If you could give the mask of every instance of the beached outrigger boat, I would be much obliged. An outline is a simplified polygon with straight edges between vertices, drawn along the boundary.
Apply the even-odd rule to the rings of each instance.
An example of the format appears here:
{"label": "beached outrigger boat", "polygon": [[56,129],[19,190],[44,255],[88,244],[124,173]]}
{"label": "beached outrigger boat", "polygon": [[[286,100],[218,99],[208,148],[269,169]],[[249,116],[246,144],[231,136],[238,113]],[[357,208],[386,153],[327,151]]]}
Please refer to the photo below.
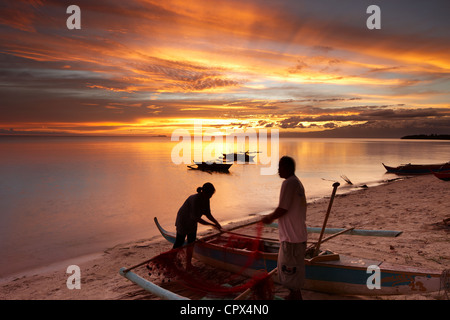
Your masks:
{"label": "beached outrigger boat", "polygon": [[438,172],[433,172],[434,175],[438,178],[445,181],[450,181],[450,162],[448,162],[441,167]]}
{"label": "beached outrigger boat", "polygon": [[435,176],[441,180],[448,181],[450,181],[450,171],[442,171],[440,172],[433,172]]}
{"label": "beached outrigger boat", "polygon": [[230,167],[232,166],[232,163],[220,163],[210,162],[212,163],[204,162],[194,162],[194,165],[189,165],[187,166],[191,169],[206,171],[227,172],[228,172]]}
{"label": "beached outrigger boat", "polygon": [[382,163],[388,173],[394,173],[400,175],[413,175],[430,174],[434,172],[438,172],[442,170],[441,168],[446,164],[405,164],[395,167],[388,166],[383,163]]}
{"label": "beached outrigger boat", "polygon": [[[306,281],[305,290],[346,295],[362,295],[367,296],[412,294],[438,291],[449,287],[449,279],[444,276],[445,272],[436,271],[391,264],[385,262],[351,257],[325,251],[315,257],[305,260],[306,266]],[[230,248],[224,245],[228,240],[226,233],[216,237],[209,237],[205,240],[196,241],[194,248],[194,257],[214,267],[234,272],[242,271],[242,266],[249,262],[249,256],[253,253],[245,249]],[[269,272],[277,267],[277,256],[279,243],[275,241],[264,241],[264,249],[243,273],[249,277],[262,270]],[[367,284],[370,276],[369,267],[379,270],[380,274],[380,288],[370,289]],[[163,237],[173,243],[176,234],[163,229],[155,217],[155,222]]]}

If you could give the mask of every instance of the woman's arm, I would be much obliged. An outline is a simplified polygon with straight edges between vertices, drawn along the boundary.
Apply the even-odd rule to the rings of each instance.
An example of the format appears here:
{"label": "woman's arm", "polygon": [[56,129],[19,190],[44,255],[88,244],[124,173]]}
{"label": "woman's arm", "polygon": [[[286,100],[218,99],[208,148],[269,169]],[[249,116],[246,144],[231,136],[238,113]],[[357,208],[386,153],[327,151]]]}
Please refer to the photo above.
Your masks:
{"label": "woman's arm", "polygon": [[203,220],[205,222],[208,224],[213,226],[219,229],[223,229],[222,228],[219,222],[214,218],[210,212],[209,212],[206,214],[205,215],[209,220],[213,222],[213,224],[207,222]]}

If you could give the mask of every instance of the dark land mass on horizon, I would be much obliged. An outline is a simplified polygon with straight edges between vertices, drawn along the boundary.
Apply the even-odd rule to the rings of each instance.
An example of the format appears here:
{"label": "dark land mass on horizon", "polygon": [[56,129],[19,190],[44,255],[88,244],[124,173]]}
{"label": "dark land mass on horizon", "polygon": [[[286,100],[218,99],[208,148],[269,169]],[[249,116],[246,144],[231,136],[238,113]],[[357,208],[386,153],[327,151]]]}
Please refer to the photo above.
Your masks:
{"label": "dark land mass on horizon", "polygon": [[432,135],[412,135],[404,136],[400,139],[420,139],[437,140],[450,140],[450,134],[442,135],[434,134],[430,134]]}
{"label": "dark land mass on horizon", "polygon": [[[450,136],[448,128],[450,123],[444,122],[431,125],[422,126],[412,123],[396,127],[391,124],[384,122],[368,122],[363,124],[340,127],[320,131],[306,132],[302,132],[298,131],[294,128],[280,127],[279,137],[294,138],[359,138],[418,139],[443,140],[450,140]],[[62,131],[56,132],[31,131],[8,129],[0,129],[0,137],[18,137],[22,136],[33,137],[40,136],[59,137],[67,137],[71,136],[80,137],[118,137],[122,136],[127,137],[170,137],[170,134],[151,134],[147,135],[143,134],[135,135],[131,134],[123,135],[103,133],[104,134],[74,133],[70,133]],[[268,135],[271,134],[269,129]]]}

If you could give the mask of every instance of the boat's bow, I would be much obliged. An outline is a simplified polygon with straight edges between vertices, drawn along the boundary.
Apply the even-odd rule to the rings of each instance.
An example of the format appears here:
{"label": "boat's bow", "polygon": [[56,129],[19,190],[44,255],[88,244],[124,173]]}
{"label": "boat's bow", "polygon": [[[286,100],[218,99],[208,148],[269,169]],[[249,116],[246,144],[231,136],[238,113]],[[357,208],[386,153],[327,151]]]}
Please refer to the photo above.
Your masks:
{"label": "boat's bow", "polygon": [[155,217],[154,216],[154,221],[158,229],[163,237],[171,243],[175,243],[176,238],[176,234],[174,232],[170,232],[164,229],[160,224],[157,218]]}

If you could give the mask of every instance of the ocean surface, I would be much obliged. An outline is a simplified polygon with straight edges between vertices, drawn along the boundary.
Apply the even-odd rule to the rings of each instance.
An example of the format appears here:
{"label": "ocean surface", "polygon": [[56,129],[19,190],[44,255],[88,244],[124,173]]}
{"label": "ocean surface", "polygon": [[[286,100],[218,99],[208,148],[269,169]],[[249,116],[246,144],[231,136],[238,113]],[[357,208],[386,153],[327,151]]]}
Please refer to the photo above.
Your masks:
{"label": "ocean surface", "polygon": [[[276,207],[282,181],[277,174],[261,175],[261,169],[270,166],[259,162],[246,164],[233,164],[228,173],[211,173],[188,169],[185,163],[177,164],[173,162],[172,151],[180,142],[173,142],[168,138],[80,137],[0,137],[0,278],[35,268],[42,267],[58,261],[69,260],[99,252],[120,243],[157,237],[158,233],[152,218],[157,217],[166,229],[175,230],[174,223],[178,209],[187,197],[196,192],[196,188],[207,182],[213,183],[217,190],[211,201],[212,214],[223,224],[247,218],[251,215],[271,210]],[[341,176],[346,176],[356,185],[365,184],[370,187],[397,176],[385,173],[382,163],[393,166],[405,163],[442,163],[450,161],[450,141],[375,139],[319,139],[279,138],[279,156],[286,155],[292,156],[297,162],[296,174],[304,184],[309,201],[331,195],[333,181],[342,183],[337,193],[348,192],[355,189],[344,181]]]}

